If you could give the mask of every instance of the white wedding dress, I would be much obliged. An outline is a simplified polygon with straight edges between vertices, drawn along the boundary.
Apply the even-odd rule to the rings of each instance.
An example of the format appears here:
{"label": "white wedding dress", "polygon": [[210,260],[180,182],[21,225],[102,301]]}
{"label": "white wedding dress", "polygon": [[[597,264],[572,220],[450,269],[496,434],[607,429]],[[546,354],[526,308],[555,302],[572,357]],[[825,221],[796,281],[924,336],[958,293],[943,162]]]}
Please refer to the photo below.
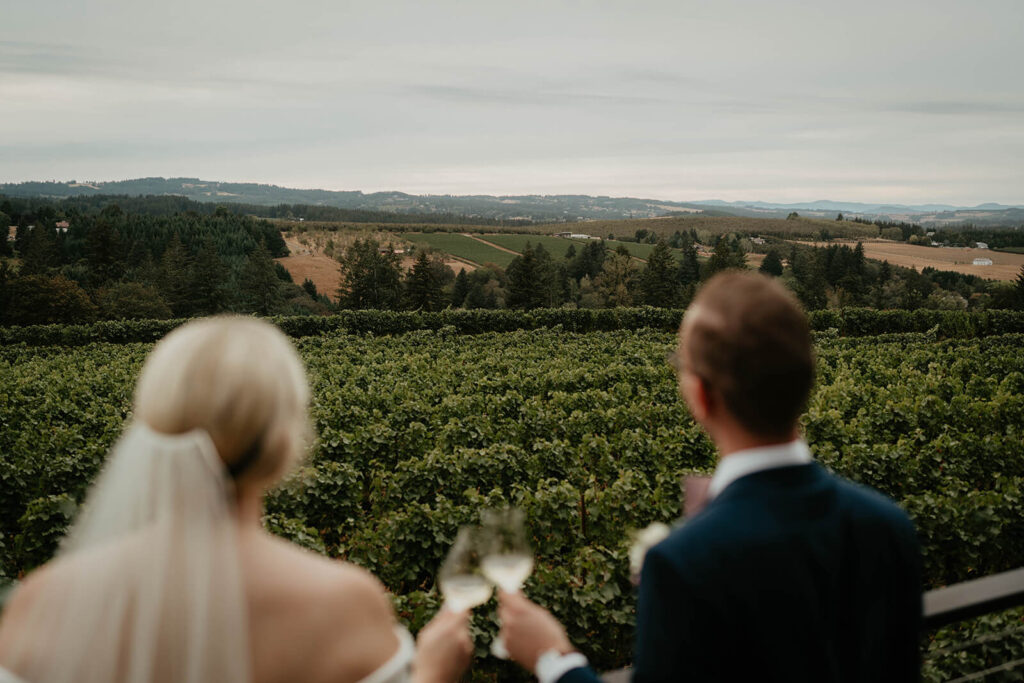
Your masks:
{"label": "white wedding dress", "polygon": [[[138,422],[128,428],[114,449],[54,561],[47,565],[45,583],[23,615],[0,664],[0,683],[109,683],[115,680],[136,683],[246,683],[252,680],[247,613],[232,504],[233,485],[209,435],[202,429],[178,435],[161,434]],[[399,650],[364,683],[404,683],[409,680],[415,645],[407,630],[398,628]]]}

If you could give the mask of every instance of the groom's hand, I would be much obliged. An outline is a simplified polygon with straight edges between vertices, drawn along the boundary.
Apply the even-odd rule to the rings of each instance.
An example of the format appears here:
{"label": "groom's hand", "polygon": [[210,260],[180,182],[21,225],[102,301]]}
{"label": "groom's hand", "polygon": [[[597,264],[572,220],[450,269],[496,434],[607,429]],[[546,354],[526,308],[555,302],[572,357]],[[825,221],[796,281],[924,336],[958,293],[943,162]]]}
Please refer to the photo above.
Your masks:
{"label": "groom's hand", "polygon": [[535,604],[520,593],[509,593],[499,590],[499,616],[502,626],[501,632],[507,649],[512,659],[532,672],[535,671],[537,659],[542,653],[553,649],[563,654],[574,651],[563,627],[547,610]]}

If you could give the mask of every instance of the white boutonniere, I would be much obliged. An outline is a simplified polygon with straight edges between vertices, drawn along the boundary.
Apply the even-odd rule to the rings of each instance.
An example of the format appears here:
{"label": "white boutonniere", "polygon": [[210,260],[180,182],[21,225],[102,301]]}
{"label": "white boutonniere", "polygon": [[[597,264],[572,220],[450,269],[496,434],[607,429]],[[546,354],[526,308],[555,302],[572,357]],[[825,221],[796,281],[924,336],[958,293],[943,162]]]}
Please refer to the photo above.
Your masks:
{"label": "white boutonniere", "polygon": [[641,530],[634,532],[633,541],[629,550],[629,557],[631,578],[634,584],[638,584],[643,562],[648,550],[668,536],[670,532],[670,526],[660,522],[655,522]]}

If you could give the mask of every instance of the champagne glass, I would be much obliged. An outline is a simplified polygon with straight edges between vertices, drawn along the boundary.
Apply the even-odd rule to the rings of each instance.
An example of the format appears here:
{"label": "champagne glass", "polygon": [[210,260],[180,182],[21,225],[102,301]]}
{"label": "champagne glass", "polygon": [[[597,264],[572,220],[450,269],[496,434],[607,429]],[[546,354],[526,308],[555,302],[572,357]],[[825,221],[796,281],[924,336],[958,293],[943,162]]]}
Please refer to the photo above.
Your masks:
{"label": "champagne glass", "polygon": [[[511,593],[518,592],[532,571],[533,565],[533,558],[527,539],[522,509],[510,509],[485,511],[482,515],[481,537],[483,552],[481,567],[483,575],[502,590]],[[509,655],[500,634],[491,644],[491,654],[505,660]]]}
{"label": "champagne glass", "polygon": [[493,588],[481,571],[482,550],[480,529],[476,527],[462,527],[439,572],[438,581],[441,592],[444,597],[444,607],[452,611],[459,612],[471,609],[484,603],[492,596]]}

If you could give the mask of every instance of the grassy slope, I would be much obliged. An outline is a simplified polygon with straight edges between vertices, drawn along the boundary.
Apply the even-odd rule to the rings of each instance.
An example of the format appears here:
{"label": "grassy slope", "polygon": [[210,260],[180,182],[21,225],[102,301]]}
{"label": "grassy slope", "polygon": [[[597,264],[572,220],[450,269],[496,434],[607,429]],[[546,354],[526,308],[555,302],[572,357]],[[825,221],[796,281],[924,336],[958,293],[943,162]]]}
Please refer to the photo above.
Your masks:
{"label": "grassy slope", "polygon": [[473,239],[460,234],[434,232],[436,233],[400,233],[401,238],[417,244],[424,244],[451,255],[468,260],[481,265],[488,263],[494,263],[506,268],[516,256],[500,250]]}

